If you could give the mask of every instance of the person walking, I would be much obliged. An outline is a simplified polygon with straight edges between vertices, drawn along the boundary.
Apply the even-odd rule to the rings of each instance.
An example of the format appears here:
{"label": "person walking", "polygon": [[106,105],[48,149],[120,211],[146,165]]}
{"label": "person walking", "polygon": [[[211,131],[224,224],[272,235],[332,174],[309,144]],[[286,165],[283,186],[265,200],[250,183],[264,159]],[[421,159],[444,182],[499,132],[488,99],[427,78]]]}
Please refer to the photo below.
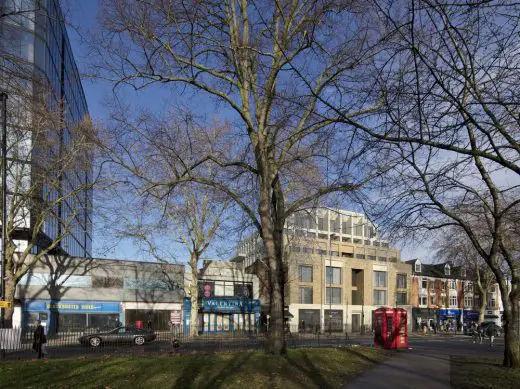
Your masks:
{"label": "person walking", "polygon": [[473,343],[476,343],[479,339],[480,341],[479,331],[479,327],[477,323],[475,322],[474,322],[471,324],[472,336]]}
{"label": "person walking", "polygon": [[44,358],[43,357],[45,353],[45,345],[47,342],[45,334],[44,328],[41,324],[41,323],[40,319],[39,321],[38,319],[36,328],[33,334],[33,350],[37,352],[38,356],[38,359]]}
{"label": "person walking", "polygon": [[496,324],[494,323],[492,323],[488,326],[487,331],[487,335],[490,339],[490,343],[489,347],[493,347],[494,343],[494,339],[497,335],[498,330],[497,332]]}

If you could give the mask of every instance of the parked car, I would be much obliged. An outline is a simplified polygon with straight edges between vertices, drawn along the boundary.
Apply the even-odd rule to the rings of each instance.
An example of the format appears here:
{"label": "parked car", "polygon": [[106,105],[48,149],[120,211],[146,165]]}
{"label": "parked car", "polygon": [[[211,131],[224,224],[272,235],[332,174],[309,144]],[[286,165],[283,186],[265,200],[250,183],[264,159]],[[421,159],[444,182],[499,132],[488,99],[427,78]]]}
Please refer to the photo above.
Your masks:
{"label": "parked car", "polygon": [[145,344],[145,343],[154,341],[156,337],[155,333],[149,330],[141,329],[130,327],[118,327],[108,331],[93,333],[81,336],[77,339],[82,345],[94,347],[98,347],[104,344],[117,344],[132,343],[140,346]]}

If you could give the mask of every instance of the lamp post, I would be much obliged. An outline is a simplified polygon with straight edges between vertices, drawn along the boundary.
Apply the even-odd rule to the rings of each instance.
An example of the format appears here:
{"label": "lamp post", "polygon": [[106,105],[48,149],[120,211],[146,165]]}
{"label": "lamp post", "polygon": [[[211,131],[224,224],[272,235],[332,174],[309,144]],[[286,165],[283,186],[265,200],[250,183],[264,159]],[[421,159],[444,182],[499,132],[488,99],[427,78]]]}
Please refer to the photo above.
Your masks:
{"label": "lamp post", "polygon": [[[6,158],[7,150],[7,98],[8,96],[6,92],[0,92],[1,107],[2,115],[2,181],[1,179],[2,190],[1,194],[2,196],[2,244],[1,267],[0,278],[1,276],[1,287],[0,291],[1,293],[0,300],[4,300],[5,296],[5,276],[6,254],[6,236],[7,232],[6,223],[6,206],[7,208],[6,194],[7,156]],[[1,322],[2,328],[5,328],[5,311],[2,307],[1,312]]]}
{"label": "lamp post", "polygon": [[332,265],[331,244],[332,238],[336,238],[334,237],[338,236],[335,233],[329,234],[329,265],[329,337],[331,334],[332,312],[332,277],[333,279]]}

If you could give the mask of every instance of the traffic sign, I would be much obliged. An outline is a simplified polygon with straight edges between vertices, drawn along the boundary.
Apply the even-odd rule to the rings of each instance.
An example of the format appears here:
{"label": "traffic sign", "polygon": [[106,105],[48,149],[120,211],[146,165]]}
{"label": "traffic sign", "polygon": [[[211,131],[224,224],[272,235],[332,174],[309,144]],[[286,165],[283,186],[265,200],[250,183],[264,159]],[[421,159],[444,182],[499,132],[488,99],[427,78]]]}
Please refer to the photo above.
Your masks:
{"label": "traffic sign", "polygon": [[12,306],[12,302],[8,301],[6,301],[0,300],[0,308],[11,308]]}

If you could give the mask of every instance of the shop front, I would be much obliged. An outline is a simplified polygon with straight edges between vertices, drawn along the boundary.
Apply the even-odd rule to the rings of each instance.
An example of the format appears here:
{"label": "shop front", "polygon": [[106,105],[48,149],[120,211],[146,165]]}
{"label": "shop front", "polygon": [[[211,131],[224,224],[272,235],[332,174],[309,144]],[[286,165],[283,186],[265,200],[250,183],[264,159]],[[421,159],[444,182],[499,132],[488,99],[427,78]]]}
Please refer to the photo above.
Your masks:
{"label": "shop front", "polygon": [[23,302],[23,326],[26,328],[31,328],[36,326],[38,320],[40,320],[48,333],[68,332],[83,331],[87,328],[95,329],[112,328],[121,323],[121,307],[120,302],[71,300],[62,300],[58,301],[50,300],[32,300]]}
{"label": "shop front", "polygon": [[[198,317],[198,326],[201,333],[208,332],[251,331],[256,329],[259,325],[260,309],[260,304],[259,300],[237,298],[214,297],[210,298],[203,298],[200,307]],[[184,319],[185,332],[189,324],[189,313],[191,310],[191,303],[188,297],[184,303],[185,321]]]}
{"label": "shop front", "polygon": [[412,328],[416,331],[421,331],[424,330],[422,326],[424,322],[428,328],[434,329],[435,323],[438,323],[440,310],[436,308],[412,308],[412,314],[413,326]]}

